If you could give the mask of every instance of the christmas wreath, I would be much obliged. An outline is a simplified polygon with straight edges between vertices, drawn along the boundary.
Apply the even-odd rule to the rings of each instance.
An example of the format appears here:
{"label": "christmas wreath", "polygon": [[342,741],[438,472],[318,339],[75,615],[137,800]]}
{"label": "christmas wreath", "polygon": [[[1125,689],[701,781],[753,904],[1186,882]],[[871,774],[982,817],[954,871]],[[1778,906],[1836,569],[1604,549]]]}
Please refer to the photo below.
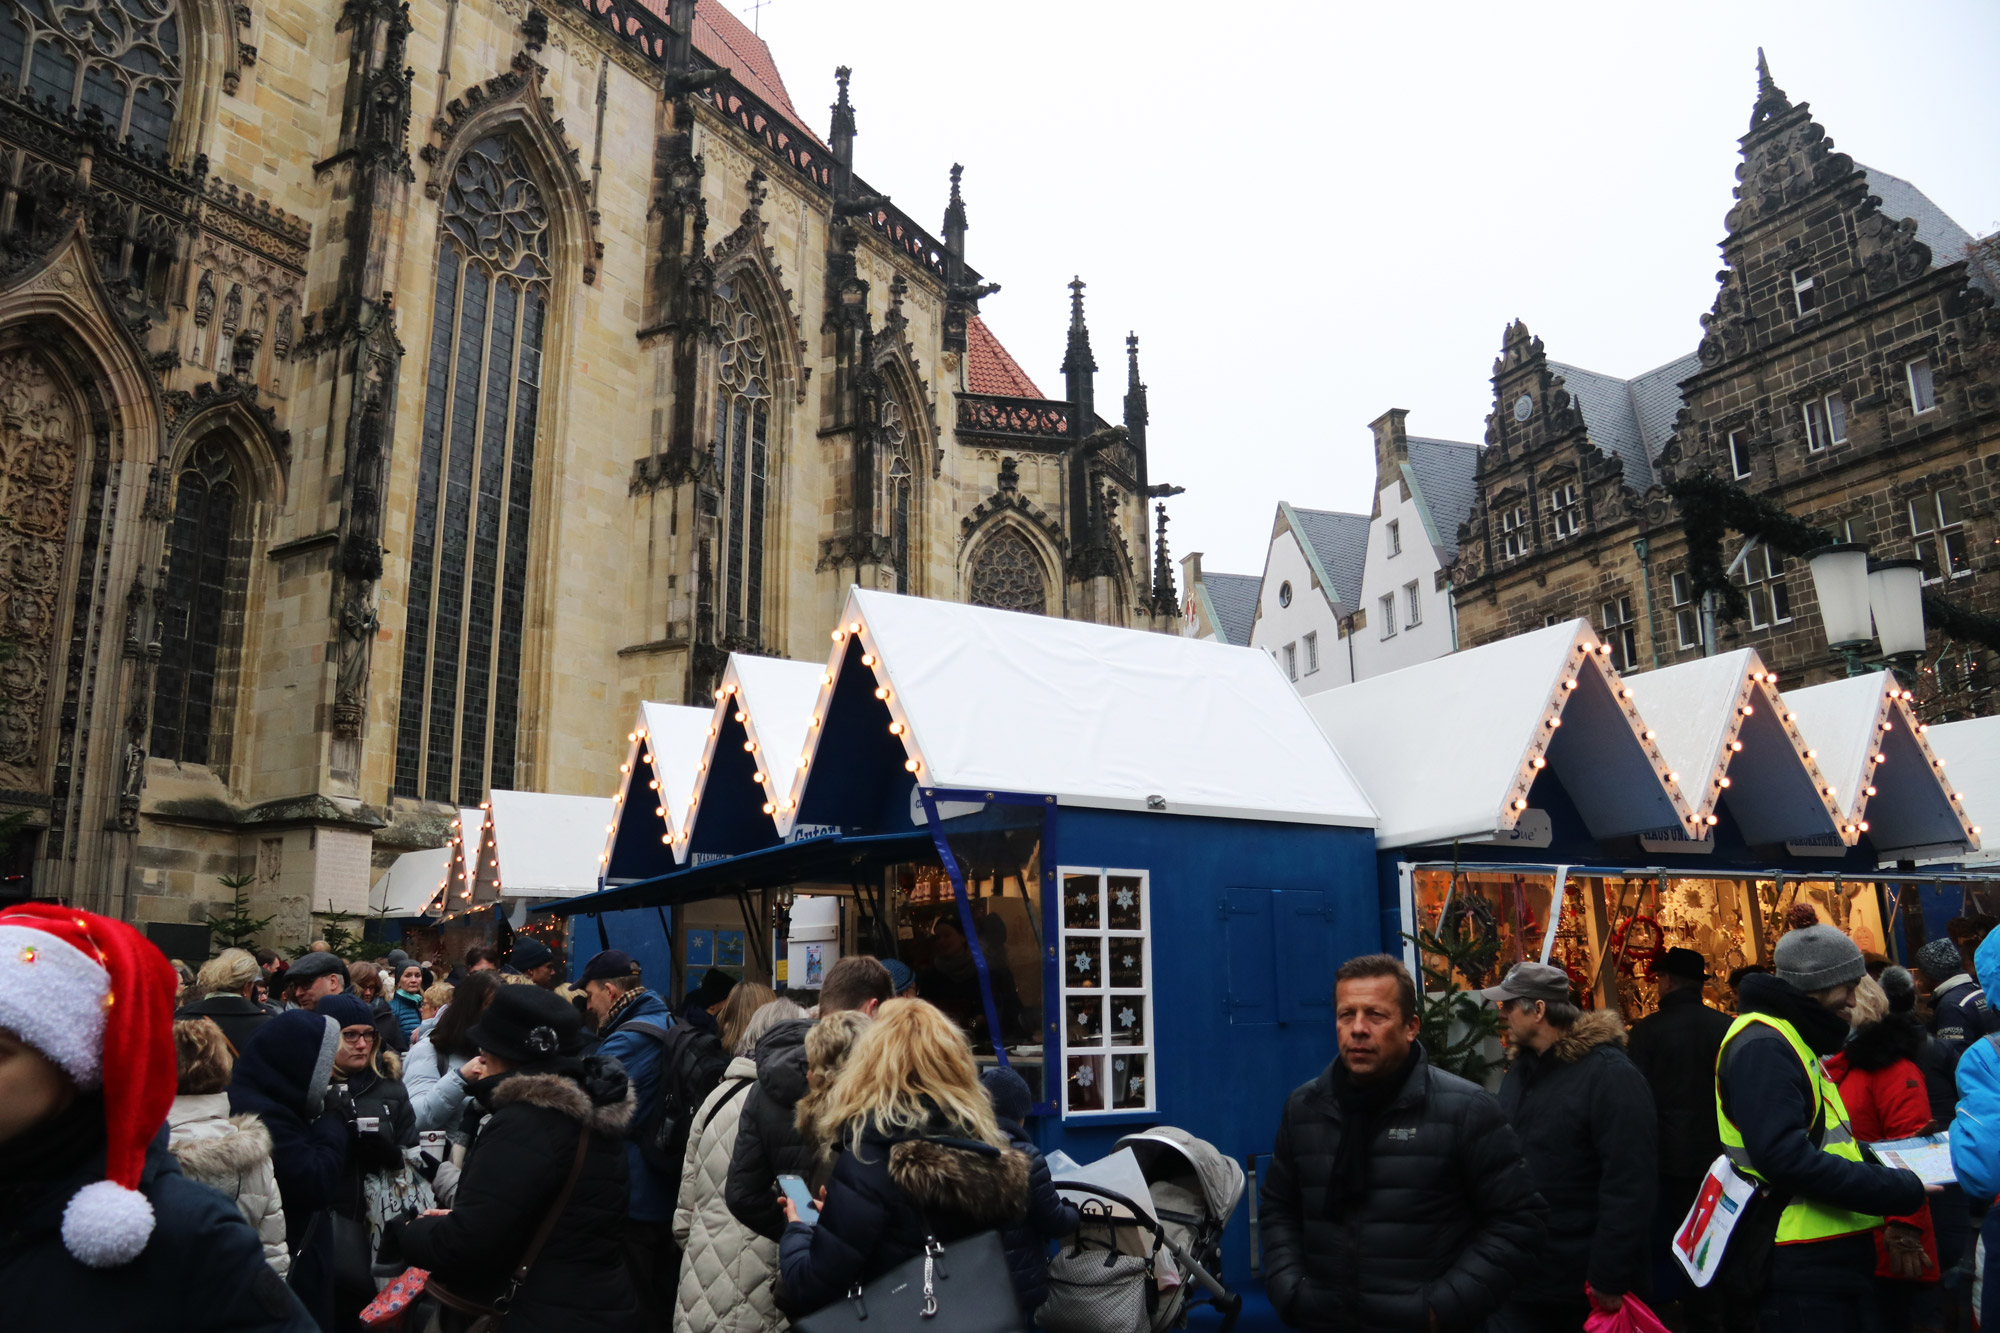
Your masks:
{"label": "christmas wreath", "polygon": [[1611,946],[1621,971],[1634,977],[1640,976],[1642,967],[1644,974],[1650,976],[1653,969],[1665,955],[1664,932],[1655,916],[1636,912],[1613,932]]}

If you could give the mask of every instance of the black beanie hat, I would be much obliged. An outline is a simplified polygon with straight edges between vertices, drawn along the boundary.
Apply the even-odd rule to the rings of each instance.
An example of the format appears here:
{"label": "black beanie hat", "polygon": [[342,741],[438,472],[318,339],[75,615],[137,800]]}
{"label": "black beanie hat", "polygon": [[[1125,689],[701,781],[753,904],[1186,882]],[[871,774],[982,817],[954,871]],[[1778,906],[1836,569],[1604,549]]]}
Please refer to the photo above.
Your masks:
{"label": "black beanie hat", "polygon": [[705,1008],[719,1003],[727,999],[737,983],[733,976],[719,968],[710,968],[704,974],[696,991],[689,996],[689,1003],[699,1003]]}

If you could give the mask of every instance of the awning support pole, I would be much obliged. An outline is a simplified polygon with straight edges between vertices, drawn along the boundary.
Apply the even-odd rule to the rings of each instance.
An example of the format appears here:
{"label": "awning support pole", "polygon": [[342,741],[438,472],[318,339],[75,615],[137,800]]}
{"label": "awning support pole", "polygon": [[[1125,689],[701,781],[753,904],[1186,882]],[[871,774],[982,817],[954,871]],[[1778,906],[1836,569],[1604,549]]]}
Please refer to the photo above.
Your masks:
{"label": "awning support pole", "polygon": [[918,791],[932,838],[953,888],[961,925],[973,957],[989,1034],[998,1063],[1003,1067],[1011,1067],[993,993],[988,964],[972,914],[963,874],[948,844],[931,790],[920,786]]}

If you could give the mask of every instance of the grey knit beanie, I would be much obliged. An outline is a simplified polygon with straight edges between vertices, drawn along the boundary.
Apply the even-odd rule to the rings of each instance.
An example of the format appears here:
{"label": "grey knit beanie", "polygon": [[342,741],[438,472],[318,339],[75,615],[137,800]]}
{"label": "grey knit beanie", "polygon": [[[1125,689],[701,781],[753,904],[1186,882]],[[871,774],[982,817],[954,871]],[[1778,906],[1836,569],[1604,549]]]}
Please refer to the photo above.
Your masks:
{"label": "grey knit beanie", "polygon": [[1867,971],[1862,952],[1852,940],[1832,926],[1821,924],[1792,931],[1780,938],[1774,951],[1775,972],[1778,978],[1807,993],[1856,982]]}
{"label": "grey knit beanie", "polygon": [[1961,953],[1955,941],[1946,936],[1928,941],[1918,949],[1915,960],[1916,965],[1934,985],[1940,983],[1965,970]]}

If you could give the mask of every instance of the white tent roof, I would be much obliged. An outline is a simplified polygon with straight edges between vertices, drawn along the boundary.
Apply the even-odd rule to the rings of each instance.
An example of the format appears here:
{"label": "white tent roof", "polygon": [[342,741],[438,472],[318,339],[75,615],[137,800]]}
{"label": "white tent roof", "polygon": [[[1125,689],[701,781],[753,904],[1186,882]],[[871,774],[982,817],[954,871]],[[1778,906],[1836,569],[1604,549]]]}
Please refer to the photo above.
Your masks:
{"label": "white tent roof", "polygon": [[1304,703],[1381,814],[1377,845],[1394,847],[1493,837],[1511,831],[1527,806],[1529,788],[1543,765],[1551,765],[1594,836],[1615,836],[1669,829],[1694,836],[1693,814],[1669,777],[1669,764],[1645,727],[1588,622],[1576,620],[1307,696]]}
{"label": "white tent roof", "polygon": [[1839,804],[1823,791],[1827,784],[1775,689],[1776,678],[1753,649],[1748,648],[1623,677],[1677,778],[1677,783],[1702,825],[1716,824],[1716,808],[1725,802],[1747,842],[1756,845],[1834,835],[1851,845],[1859,834],[1844,834]]}
{"label": "white tent roof", "polygon": [[[643,821],[649,836],[660,838],[678,860],[679,838],[690,810],[689,799],[698,789],[713,724],[714,709],[647,701],[642,703],[633,729],[627,735],[627,750],[609,828],[602,839],[599,868],[608,863],[618,835],[629,819]],[[628,790],[634,794],[630,802],[625,801]],[[625,776],[637,773],[636,781]]]}
{"label": "white tent roof", "polygon": [[1867,832],[1882,859],[1921,859],[1979,846],[1977,836],[1952,800],[1939,763],[1905,704],[1911,696],[1886,672],[1874,672],[1786,693],[1785,698],[1842,812],[1843,831]]}
{"label": "white tent roof", "polygon": [[448,867],[453,850],[448,846],[405,852],[377,879],[370,893],[370,912],[375,915],[389,917],[408,917],[422,915],[444,887]]}
{"label": "white tent roof", "polygon": [[703,748],[697,758],[693,793],[696,805],[682,804],[683,823],[678,828],[673,850],[677,860],[686,861],[694,828],[709,801],[708,781],[724,731],[724,721],[737,715],[755,755],[767,813],[782,830],[790,825],[779,808],[798,773],[807,735],[818,713],[820,693],[829,673],[820,664],[732,653],[716,694],[717,702],[706,723]]}
{"label": "white tent roof", "polygon": [[[854,588],[850,591],[832,658],[805,718],[821,715],[846,656],[845,635],[857,633],[904,745],[926,787],[1040,793],[1068,805],[1145,811],[1161,800],[1173,813],[1372,827],[1376,816],[1351,773],[1315,729],[1296,692],[1261,650]],[[799,770],[778,805],[782,830],[788,833],[811,769]],[[807,730],[807,760],[816,767],[819,730]],[[773,769],[787,755],[774,750]]]}
{"label": "white tent roof", "polygon": [[[1946,784],[1960,795],[1960,807],[1978,835],[1984,823],[2000,821],[2000,715],[1930,726],[1923,734],[1935,756],[1947,763]],[[2000,848],[1966,857],[1965,864],[1988,864],[2000,860]]]}
{"label": "white tent roof", "polygon": [[506,897],[563,897],[594,891],[598,886],[599,856],[613,812],[612,798],[495,790],[489,794],[489,818],[499,894]]}
{"label": "white tent roof", "polygon": [[484,842],[485,809],[477,807],[462,807],[452,825],[452,835],[447,845],[446,877],[449,891],[441,907],[447,913],[467,910],[473,906],[477,877],[478,849]]}

